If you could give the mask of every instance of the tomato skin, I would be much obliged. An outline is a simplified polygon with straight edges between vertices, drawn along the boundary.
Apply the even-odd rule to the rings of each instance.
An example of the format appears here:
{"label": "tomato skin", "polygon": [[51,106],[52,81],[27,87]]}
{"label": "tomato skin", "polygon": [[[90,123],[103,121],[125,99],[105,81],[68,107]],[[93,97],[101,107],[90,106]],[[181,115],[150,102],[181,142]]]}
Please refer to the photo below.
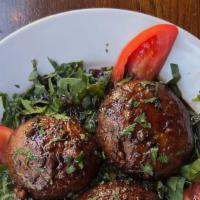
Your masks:
{"label": "tomato skin", "polygon": [[183,200],[200,200],[200,183],[194,183],[192,186],[185,190],[187,191],[184,192],[184,196]]}
{"label": "tomato skin", "polygon": [[5,156],[6,150],[7,145],[11,135],[13,132],[13,130],[7,127],[0,125],[0,162],[5,164],[6,160]]}
{"label": "tomato skin", "polygon": [[176,38],[178,33],[178,29],[175,25],[167,24],[160,24],[149,28],[145,30],[132,39],[123,49],[120,54],[114,67],[112,77],[112,81],[115,83],[119,81],[124,77],[125,73],[135,76],[138,79],[153,80],[157,76],[161,69],[171,49]]}

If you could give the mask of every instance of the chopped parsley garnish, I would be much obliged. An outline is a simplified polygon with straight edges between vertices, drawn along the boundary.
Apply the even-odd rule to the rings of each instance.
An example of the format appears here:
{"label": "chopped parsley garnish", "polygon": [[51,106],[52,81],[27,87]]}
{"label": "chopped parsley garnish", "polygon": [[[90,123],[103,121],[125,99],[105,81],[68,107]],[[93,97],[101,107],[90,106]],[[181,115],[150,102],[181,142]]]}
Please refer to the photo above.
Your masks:
{"label": "chopped parsley garnish", "polygon": [[123,130],[120,134],[122,136],[127,136],[133,133],[134,129],[135,129],[136,123],[134,123],[130,125]]}
{"label": "chopped parsley garnish", "polygon": [[163,153],[159,155],[158,159],[161,163],[166,164],[169,162],[169,156],[167,156],[167,155]]}
{"label": "chopped parsley garnish", "polygon": [[152,103],[157,100],[157,97],[151,97],[153,98],[145,99],[143,101],[145,104],[150,103]]}
{"label": "chopped parsley garnish", "polygon": [[45,172],[46,169],[44,168],[39,167],[35,169],[37,171],[35,172],[41,173]]}
{"label": "chopped parsley garnish", "polygon": [[16,199],[16,196],[13,190],[14,187],[11,180],[6,167],[2,165],[0,165],[0,199],[3,200],[12,200]]}
{"label": "chopped parsley garnish", "polygon": [[32,150],[30,148],[26,147],[20,147],[22,148],[18,148],[14,153],[12,157],[14,161],[16,160],[18,156],[23,155],[21,156],[25,156],[25,162],[27,163],[31,161],[36,159],[36,158],[33,154]]}
{"label": "chopped parsley garnish", "polygon": [[105,93],[106,88],[110,83],[112,68],[106,68],[97,71],[100,73],[95,73],[95,70],[86,71],[83,66],[83,62],[76,62],[59,64],[50,58],[49,61],[55,70],[47,75],[42,75],[38,72],[36,59],[32,61],[33,69],[29,77],[29,81],[31,81],[31,85],[25,93],[15,94],[10,98],[6,93],[0,93],[0,100],[2,102],[4,109],[2,124],[14,129],[20,125],[23,122],[37,115],[51,115],[62,120],[67,120],[68,106],[77,108],[84,109],[83,114],[80,118],[80,121],[89,132],[95,132],[96,128],[96,114],[100,101],[100,100]]}
{"label": "chopped parsley garnish", "polygon": [[36,123],[36,127],[38,131],[39,135],[44,136],[46,135],[46,133],[42,123],[41,122],[37,122],[39,123]]}
{"label": "chopped parsley garnish", "polygon": [[52,96],[56,93],[55,92],[54,86],[52,82],[52,78],[48,78],[48,83],[50,95]]}
{"label": "chopped parsley garnish", "polygon": [[44,136],[46,135],[46,133],[44,129],[40,129],[38,130],[39,134],[39,135]]}
{"label": "chopped parsley garnish", "polygon": [[141,166],[141,169],[144,174],[148,175],[153,176],[153,170],[152,166],[148,163],[146,164]]}
{"label": "chopped parsley garnish", "polygon": [[159,148],[157,147],[152,147],[150,150],[150,157],[154,164],[156,164],[154,163],[158,160],[160,163],[164,164],[167,164],[169,161],[169,157],[165,154],[163,153],[159,154]]}
{"label": "chopped parsley garnish", "polygon": [[80,139],[84,141],[88,141],[89,138],[89,134],[87,133],[80,133]]}
{"label": "chopped parsley garnish", "polygon": [[167,84],[178,97],[181,98],[182,96],[181,92],[177,85],[178,81],[182,78],[181,77],[178,66],[179,65],[171,63],[170,65],[171,69],[172,75],[173,78],[167,82]]}
{"label": "chopped parsley garnish", "polygon": [[168,84],[176,84],[181,78],[181,77],[178,66],[179,65],[171,63],[170,65],[173,78],[169,81],[168,80]]}
{"label": "chopped parsley garnish", "polygon": [[89,131],[87,132],[94,133],[95,133],[96,129],[97,113],[95,111],[91,111],[87,112],[88,111],[84,112],[82,116],[84,116],[83,118],[85,119],[84,123],[84,127]]}
{"label": "chopped parsley garnish", "polygon": [[20,88],[20,85],[17,84],[13,85],[17,88]]}
{"label": "chopped parsley garnish", "polygon": [[147,87],[145,86],[150,85],[154,86],[155,84],[155,83],[147,80],[142,80],[144,81],[141,81],[140,85],[141,83],[142,87]]}
{"label": "chopped parsley garnish", "polygon": [[75,163],[77,163],[81,170],[82,169],[84,168],[84,157],[85,159],[84,154],[82,150],[79,155],[75,158]]}
{"label": "chopped parsley garnish", "polygon": [[65,140],[67,139],[62,136],[58,136],[54,138],[50,141],[50,144],[58,142],[60,142],[67,141]]}
{"label": "chopped parsley garnish", "polygon": [[84,167],[85,158],[84,153],[82,150],[79,155],[75,158],[74,158],[70,156],[71,157],[66,157],[64,160],[64,162],[68,165],[66,169],[67,174],[71,174],[77,170],[77,166],[76,165],[78,165],[78,167],[82,170]]}
{"label": "chopped parsley garnish", "polygon": [[68,167],[67,168],[66,170],[67,174],[71,174],[75,172],[76,170],[75,166],[72,164]]}
{"label": "chopped parsley garnish", "polygon": [[168,180],[166,186],[167,184],[167,199],[172,200],[182,200],[183,198],[184,189],[185,181],[186,181],[184,177],[181,177],[178,176],[174,177],[170,177]]}
{"label": "chopped parsley garnish", "polygon": [[158,152],[159,148],[157,147],[152,147],[150,150],[150,157],[154,164],[156,161],[158,156]]}
{"label": "chopped parsley garnish", "polygon": [[122,81],[117,82],[117,86],[123,85],[124,84],[128,82],[133,78],[131,77],[127,77],[127,78],[120,80]]}
{"label": "chopped parsley garnish", "polygon": [[143,113],[136,117],[134,121],[137,123],[138,123],[144,128],[151,128],[151,123],[150,123],[147,121],[145,113],[143,111]]}
{"label": "chopped parsley garnish", "polygon": [[128,102],[128,104],[135,108],[141,103],[136,100],[131,98]]}
{"label": "chopped parsley garnish", "polygon": [[186,165],[181,168],[181,175],[187,179],[187,180],[192,182],[198,180],[199,180],[200,176],[200,158],[197,159],[190,164]]}
{"label": "chopped parsley garnish", "polygon": [[120,96],[119,99],[122,100],[127,100],[129,98],[125,96]]}
{"label": "chopped parsley garnish", "polygon": [[103,115],[105,116],[106,114],[106,109],[107,108],[103,107],[99,109],[99,112]]}
{"label": "chopped parsley garnish", "polygon": [[73,158],[70,156],[69,156],[64,159],[64,163],[68,164],[68,165],[72,163],[73,162]]}
{"label": "chopped parsley garnish", "polygon": [[21,99],[21,103],[23,107],[24,110],[22,112],[23,115],[28,115],[37,114],[41,114],[45,112],[47,108],[46,104],[45,106],[39,106],[41,107],[37,106],[34,106],[34,102],[29,100]]}
{"label": "chopped parsley garnish", "polygon": [[50,115],[48,116],[51,116],[58,120],[62,120],[65,121],[70,119],[70,117],[63,114],[59,114],[53,113]]}

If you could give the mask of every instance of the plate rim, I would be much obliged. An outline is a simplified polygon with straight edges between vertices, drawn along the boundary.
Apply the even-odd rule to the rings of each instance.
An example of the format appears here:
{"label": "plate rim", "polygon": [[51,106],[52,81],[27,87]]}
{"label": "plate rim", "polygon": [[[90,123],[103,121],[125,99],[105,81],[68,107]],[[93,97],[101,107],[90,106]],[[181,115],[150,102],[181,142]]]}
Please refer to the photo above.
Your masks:
{"label": "plate rim", "polygon": [[187,35],[187,37],[190,37],[190,40],[193,41],[196,47],[197,44],[195,43],[198,39],[199,43],[199,49],[200,47],[200,38],[199,38],[188,31],[173,23],[161,18],[148,14],[137,11],[127,10],[128,9],[112,8],[84,8],[82,9],[78,9],[66,11],[58,13],[43,17],[39,19],[33,21],[12,32],[0,40],[0,48],[1,48],[3,44],[10,40],[11,40],[17,35],[21,33],[22,33],[30,28],[31,28],[38,25],[39,24],[44,23],[53,19],[65,16],[72,15],[77,13],[81,13],[104,12],[118,12],[122,13],[139,15],[145,17],[150,18],[153,20],[158,20],[163,22],[161,23],[173,24],[179,28],[183,33]]}

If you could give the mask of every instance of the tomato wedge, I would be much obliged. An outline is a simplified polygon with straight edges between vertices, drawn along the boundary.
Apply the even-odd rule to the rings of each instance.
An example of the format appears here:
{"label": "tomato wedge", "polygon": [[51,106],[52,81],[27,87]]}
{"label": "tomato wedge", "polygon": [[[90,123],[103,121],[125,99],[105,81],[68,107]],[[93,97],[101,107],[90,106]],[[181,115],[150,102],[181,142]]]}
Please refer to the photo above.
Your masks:
{"label": "tomato wedge", "polygon": [[114,67],[112,77],[112,81],[115,83],[123,79],[124,75],[127,74],[133,76],[138,79],[149,80],[153,80],[157,76],[161,69],[173,45],[178,33],[178,29],[175,25],[167,24],[160,24],[152,27],[142,32],[131,40],[123,49],[120,54]]}
{"label": "tomato wedge", "polygon": [[0,162],[5,164],[5,153],[7,145],[8,142],[10,137],[13,132],[13,130],[4,126],[1,126],[0,124]]}
{"label": "tomato wedge", "polygon": [[200,183],[195,183],[184,192],[184,196],[183,200],[200,200]]}

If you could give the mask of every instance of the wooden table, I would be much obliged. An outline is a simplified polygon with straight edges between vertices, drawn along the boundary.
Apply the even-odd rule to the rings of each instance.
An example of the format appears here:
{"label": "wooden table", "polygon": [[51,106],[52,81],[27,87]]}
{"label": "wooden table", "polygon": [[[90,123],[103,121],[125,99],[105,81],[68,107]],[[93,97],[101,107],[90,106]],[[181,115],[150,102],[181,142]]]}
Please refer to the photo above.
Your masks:
{"label": "wooden table", "polygon": [[61,12],[74,9],[86,8],[101,7],[106,7],[119,8],[142,12],[162,18],[180,26],[189,31],[195,35],[200,38],[200,0],[0,0],[0,39],[1,39],[10,33],[27,24],[42,17]]}

